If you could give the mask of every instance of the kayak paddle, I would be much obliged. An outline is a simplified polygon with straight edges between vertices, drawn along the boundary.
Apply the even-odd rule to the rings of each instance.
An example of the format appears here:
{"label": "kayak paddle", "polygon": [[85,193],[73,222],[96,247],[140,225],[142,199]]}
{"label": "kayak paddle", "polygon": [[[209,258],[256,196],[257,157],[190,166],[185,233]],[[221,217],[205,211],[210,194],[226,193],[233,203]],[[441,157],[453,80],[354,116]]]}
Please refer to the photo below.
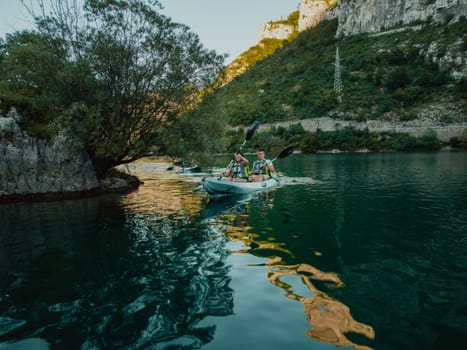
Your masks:
{"label": "kayak paddle", "polygon": [[[243,147],[246,143],[249,139],[250,140],[259,127],[259,122],[255,121],[252,125],[247,131],[245,139],[241,145],[238,152],[241,152]],[[224,172],[225,173],[229,168],[232,164],[234,159],[232,159],[226,168]],[[223,177],[221,176],[218,178],[220,179]]]}
{"label": "kayak paddle", "polygon": [[[293,149],[293,148],[289,146],[281,151],[280,154],[273,159],[272,158],[271,163],[278,159],[284,158],[292,154],[294,150]],[[260,171],[263,169],[265,164],[263,164],[260,169]],[[272,177],[277,180],[274,176],[271,175],[271,177]]]}
{"label": "kayak paddle", "polygon": [[278,159],[284,158],[292,154],[294,150],[293,149],[293,148],[289,146],[290,147],[288,147],[281,151],[279,155],[272,160],[271,161],[273,162]]}
{"label": "kayak paddle", "polygon": [[256,131],[259,127],[259,123],[258,122],[254,122],[251,127],[247,130],[247,133],[245,139],[240,147],[239,152],[241,151],[246,142],[246,141],[250,140]]}

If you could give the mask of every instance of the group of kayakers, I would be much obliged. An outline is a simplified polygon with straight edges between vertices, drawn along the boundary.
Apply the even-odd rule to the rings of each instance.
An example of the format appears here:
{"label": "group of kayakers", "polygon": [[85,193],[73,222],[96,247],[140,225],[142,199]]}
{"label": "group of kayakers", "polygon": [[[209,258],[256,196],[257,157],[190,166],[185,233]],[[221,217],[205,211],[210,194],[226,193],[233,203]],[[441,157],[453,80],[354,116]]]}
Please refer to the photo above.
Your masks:
{"label": "group of kayakers", "polygon": [[272,160],[266,159],[265,150],[261,148],[257,150],[257,158],[254,162],[250,171],[249,167],[249,163],[248,159],[244,157],[243,153],[239,151],[234,154],[234,159],[230,163],[226,170],[220,176],[225,177],[229,180],[236,182],[252,182],[265,181],[276,173]]}

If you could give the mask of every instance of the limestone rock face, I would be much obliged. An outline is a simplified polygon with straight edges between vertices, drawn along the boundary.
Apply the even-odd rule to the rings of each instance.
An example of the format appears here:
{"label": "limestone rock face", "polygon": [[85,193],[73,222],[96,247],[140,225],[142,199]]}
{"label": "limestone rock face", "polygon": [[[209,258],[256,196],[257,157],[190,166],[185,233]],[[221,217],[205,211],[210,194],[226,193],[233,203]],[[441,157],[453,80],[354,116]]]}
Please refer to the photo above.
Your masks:
{"label": "limestone rock face", "polygon": [[315,26],[321,22],[331,8],[335,6],[338,0],[301,0],[298,7],[299,14],[298,19],[298,24],[295,26],[291,24],[287,24],[282,21],[273,21],[263,24],[259,33],[259,42],[264,39],[275,39],[284,40],[288,38],[293,34],[294,30],[301,32]]}
{"label": "limestone rock face", "polygon": [[[297,31],[301,32],[317,25],[324,19],[338,18],[339,25],[335,36],[340,37],[366,33],[378,33],[394,27],[420,22],[447,22],[456,21],[462,16],[467,16],[467,0],[339,0],[301,0],[298,7],[299,13],[298,26]],[[282,24],[278,21],[265,23],[260,31],[259,42],[264,38],[287,39],[294,29],[291,25]]]}
{"label": "limestone rock face", "polygon": [[291,36],[294,29],[293,25],[286,24],[275,22],[269,22],[264,24],[260,30],[259,37],[259,41],[266,39],[275,39],[284,40]]}
{"label": "limestone rock face", "polygon": [[53,139],[48,141],[34,138],[21,130],[17,123],[19,116],[13,111],[6,117],[0,117],[0,197],[14,195],[55,193],[88,191],[99,187],[99,183],[90,159],[87,153],[80,146],[76,140],[61,132]]}
{"label": "limestone rock face", "polygon": [[320,0],[302,0],[299,6],[299,20],[298,27],[299,33],[307,29],[314,27],[322,21],[330,7],[330,1]]}
{"label": "limestone rock face", "polygon": [[338,37],[346,36],[364,33],[377,33],[393,27],[413,23],[419,21],[447,22],[454,21],[467,14],[467,0],[360,0],[340,0],[338,7],[338,21],[339,23],[336,35]]}

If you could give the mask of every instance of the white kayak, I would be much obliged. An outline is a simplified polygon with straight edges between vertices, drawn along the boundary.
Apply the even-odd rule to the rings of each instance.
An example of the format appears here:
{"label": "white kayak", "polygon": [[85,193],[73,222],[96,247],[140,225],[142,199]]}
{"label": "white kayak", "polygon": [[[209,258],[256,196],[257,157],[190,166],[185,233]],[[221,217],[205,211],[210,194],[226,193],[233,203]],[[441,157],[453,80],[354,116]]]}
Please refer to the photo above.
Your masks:
{"label": "white kayak", "polygon": [[203,189],[210,194],[214,195],[229,194],[243,194],[266,190],[274,187],[279,185],[280,183],[279,179],[271,178],[267,180],[258,182],[234,182],[222,177],[206,177],[202,179]]}

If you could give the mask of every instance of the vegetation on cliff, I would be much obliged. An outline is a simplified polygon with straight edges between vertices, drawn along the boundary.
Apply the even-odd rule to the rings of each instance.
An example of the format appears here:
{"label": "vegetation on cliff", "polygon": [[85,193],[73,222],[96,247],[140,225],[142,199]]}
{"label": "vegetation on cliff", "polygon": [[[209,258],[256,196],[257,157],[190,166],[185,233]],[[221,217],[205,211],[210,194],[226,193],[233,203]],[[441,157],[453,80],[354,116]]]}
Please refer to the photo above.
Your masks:
{"label": "vegetation on cliff", "polygon": [[[202,47],[198,37],[184,25],[175,23],[158,12],[159,2],[152,0],[128,0],[122,1],[86,0],[81,10],[73,1],[40,0],[38,12],[33,8],[29,8],[35,20],[37,29],[33,31],[18,32],[8,35],[5,42],[0,42],[0,89],[1,111],[4,116],[11,107],[15,107],[23,117],[22,127],[41,138],[53,136],[59,129],[67,129],[71,135],[79,138],[90,155],[99,174],[119,164],[129,162],[147,154],[151,150],[161,152],[167,151],[173,130],[172,125],[179,114],[201,89],[211,84],[223,66],[224,57]],[[43,12],[45,8],[51,8],[51,14]]]}
{"label": "vegetation on cliff", "polygon": [[242,74],[248,70],[257,63],[272,55],[275,51],[283,47],[286,42],[294,40],[298,34],[298,27],[299,11],[294,11],[286,18],[288,19],[268,22],[270,23],[286,25],[290,25],[295,29],[287,40],[283,40],[271,38],[262,39],[257,45],[251,47],[239,56],[230,64],[225,68],[223,72],[218,78],[213,88],[217,88],[230,82],[233,78]]}
{"label": "vegetation on cliff", "polygon": [[[401,28],[376,35],[360,35],[339,39],[335,38],[337,20],[325,21],[314,28],[301,33],[294,41],[286,42],[270,56],[254,65],[247,71],[209,96],[209,111],[226,120],[233,126],[248,125],[254,121],[271,122],[330,116],[336,119],[363,121],[390,118],[403,122],[413,119],[430,104],[454,104],[458,110],[447,110],[443,118],[446,123],[465,121],[466,95],[466,77],[454,79],[451,72],[463,70],[462,63],[451,57],[461,57],[467,47],[465,30],[467,22],[463,17],[459,22],[452,24],[417,23],[412,27]],[[342,66],[343,96],[341,104],[334,90],[334,60],[337,45],[339,47]]]}
{"label": "vegetation on cliff", "polygon": [[[296,40],[286,44],[272,55],[252,67],[248,71],[217,91],[211,98],[219,107],[216,112],[226,116],[231,125],[248,124],[255,120],[266,122],[318,117],[335,110],[338,118],[364,120],[381,118],[386,113],[392,111],[397,113],[402,120],[413,118],[419,108],[429,101],[438,101],[444,98],[465,102],[466,92],[465,78],[455,80],[434,60],[445,54],[448,48],[462,52],[467,46],[465,35],[467,20],[463,20],[452,25],[437,25],[427,24],[418,30],[408,30],[380,36],[360,35],[336,40],[334,36],[338,21],[324,21],[315,28],[301,33]],[[334,56],[338,45],[344,68],[342,72],[343,90],[343,102],[339,104],[333,89],[334,77]]]}

